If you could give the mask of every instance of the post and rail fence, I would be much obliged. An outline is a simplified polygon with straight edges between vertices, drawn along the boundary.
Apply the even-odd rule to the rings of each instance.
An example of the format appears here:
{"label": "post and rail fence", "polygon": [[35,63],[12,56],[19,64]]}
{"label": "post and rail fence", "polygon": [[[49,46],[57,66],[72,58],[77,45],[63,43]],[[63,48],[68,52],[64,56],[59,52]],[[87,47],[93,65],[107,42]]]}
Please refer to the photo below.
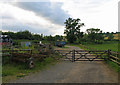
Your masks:
{"label": "post and rail fence", "polygon": [[[65,50],[54,50],[54,53],[56,53],[56,52],[62,55],[62,56],[66,56],[66,60],[67,59],[68,59],[73,62],[78,61],[102,61],[104,60],[111,61],[119,65],[120,65],[120,53],[109,50],[88,50],[90,51],[86,50],[67,50],[65,53]],[[42,59],[46,58],[48,54],[34,53],[33,54],[33,50],[29,49],[16,50],[10,49],[12,50],[2,50],[2,52],[1,52],[3,57],[6,56],[10,56],[10,59],[16,61],[20,61],[25,62],[31,60],[31,61],[36,58],[37,59]],[[67,57],[67,55],[71,55],[70,54],[72,55],[69,57]]]}

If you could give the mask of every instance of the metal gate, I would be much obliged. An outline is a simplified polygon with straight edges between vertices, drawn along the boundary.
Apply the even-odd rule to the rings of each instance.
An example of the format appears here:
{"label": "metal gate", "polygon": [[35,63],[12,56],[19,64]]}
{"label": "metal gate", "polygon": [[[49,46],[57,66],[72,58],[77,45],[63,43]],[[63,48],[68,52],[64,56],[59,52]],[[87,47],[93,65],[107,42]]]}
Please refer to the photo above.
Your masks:
{"label": "metal gate", "polygon": [[60,55],[64,56],[64,60],[69,60],[73,62],[78,61],[101,61],[108,60],[109,59],[108,54],[109,56],[109,50],[101,51],[103,50],[99,51],[94,51],[80,50],[55,50],[55,52],[60,54]]}

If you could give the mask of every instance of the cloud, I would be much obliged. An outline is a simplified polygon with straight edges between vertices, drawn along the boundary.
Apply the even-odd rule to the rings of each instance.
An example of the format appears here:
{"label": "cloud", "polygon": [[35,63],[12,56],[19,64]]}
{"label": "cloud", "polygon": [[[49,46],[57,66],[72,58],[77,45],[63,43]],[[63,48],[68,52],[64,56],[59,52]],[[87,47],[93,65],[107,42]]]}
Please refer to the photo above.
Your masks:
{"label": "cloud", "polygon": [[[3,16],[2,19],[2,26],[3,30],[11,30],[15,31],[20,30],[27,29],[33,32],[38,33],[42,33],[47,35],[51,34],[52,35],[56,34],[57,31],[60,34],[62,33],[58,31],[60,30],[58,29],[64,29],[64,27],[60,25],[52,23],[49,19],[44,18],[43,16],[39,16],[34,13],[34,12],[26,10],[20,8],[7,3],[0,3],[0,7],[1,5],[0,9],[1,11],[4,7],[4,10],[1,12]],[[56,30],[56,31],[52,31],[52,30]]]}
{"label": "cloud", "polygon": [[84,31],[89,28],[99,28],[105,32],[109,31],[110,32],[116,32],[118,29],[117,20],[118,22],[117,18],[118,20],[118,0],[101,0],[103,1],[99,0],[83,0],[85,1],[81,0],[70,0],[70,2],[66,2],[66,0],[64,0],[63,4],[62,9],[68,12],[68,15],[69,13],[71,17],[76,18],[80,18],[82,22],[84,22],[86,26],[82,28],[80,28]]}
{"label": "cloud", "polygon": [[63,10],[62,10],[61,6],[62,8],[63,3],[59,2],[18,2],[14,4],[14,5],[19,7],[25,10],[28,10],[33,12],[39,16],[41,16],[47,19],[48,19],[54,23],[57,24],[63,25],[65,20],[70,16],[67,14],[68,13]]}

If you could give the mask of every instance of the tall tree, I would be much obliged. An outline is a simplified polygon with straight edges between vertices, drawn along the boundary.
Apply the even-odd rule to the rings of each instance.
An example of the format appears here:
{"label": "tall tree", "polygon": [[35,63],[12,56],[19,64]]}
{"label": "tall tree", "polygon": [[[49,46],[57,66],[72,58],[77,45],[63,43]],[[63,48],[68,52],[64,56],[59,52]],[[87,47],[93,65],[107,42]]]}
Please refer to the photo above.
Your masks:
{"label": "tall tree", "polygon": [[29,40],[33,39],[31,32],[30,32],[27,30],[23,31],[16,32],[18,33],[16,34],[18,39],[29,39]]}
{"label": "tall tree", "polygon": [[81,38],[78,36],[81,36],[80,27],[84,26],[84,23],[80,23],[81,20],[79,18],[75,19],[69,18],[63,23],[65,24],[65,28],[66,28],[64,32],[65,35],[66,33],[66,37],[69,42],[72,43],[78,39],[79,38]]}
{"label": "tall tree", "polygon": [[104,37],[101,30],[97,28],[98,29],[92,28],[86,30],[88,34],[88,40],[92,42],[100,43],[100,41],[104,39]]}

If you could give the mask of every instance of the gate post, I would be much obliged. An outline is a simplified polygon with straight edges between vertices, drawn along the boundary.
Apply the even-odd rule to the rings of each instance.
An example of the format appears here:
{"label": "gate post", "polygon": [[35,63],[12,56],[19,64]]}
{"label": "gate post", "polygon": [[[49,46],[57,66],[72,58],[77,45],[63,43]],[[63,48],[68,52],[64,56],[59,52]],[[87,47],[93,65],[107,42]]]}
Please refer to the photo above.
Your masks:
{"label": "gate post", "polygon": [[75,50],[73,50],[72,53],[72,62],[75,62]]}
{"label": "gate post", "polygon": [[108,49],[108,60],[110,60],[110,51],[112,50]]}
{"label": "gate post", "polygon": [[30,57],[32,57],[32,48],[30,51]]}
{"label": "gate post", "polygon": [[9,60],[11,64],[12,61],[12,53],[13,49],[9,49],[10,59]]}

